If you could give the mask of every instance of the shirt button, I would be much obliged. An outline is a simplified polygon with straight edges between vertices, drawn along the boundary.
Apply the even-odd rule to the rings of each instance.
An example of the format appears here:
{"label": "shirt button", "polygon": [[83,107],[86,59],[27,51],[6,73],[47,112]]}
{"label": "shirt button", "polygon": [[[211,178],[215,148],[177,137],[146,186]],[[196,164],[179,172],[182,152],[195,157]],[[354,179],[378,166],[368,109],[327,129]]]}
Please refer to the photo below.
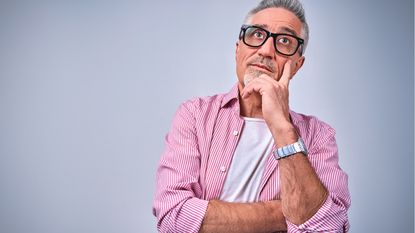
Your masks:
{"label": "shirt button", "polygon": [[221,172],[225,172],[226,171],[226,167],[225,166],[221,166],[220,169]]}
{"label": "shirt button", "polygon": [[236,130],[234,130],[233,133],[234,136],[237,136],[239,132]]}

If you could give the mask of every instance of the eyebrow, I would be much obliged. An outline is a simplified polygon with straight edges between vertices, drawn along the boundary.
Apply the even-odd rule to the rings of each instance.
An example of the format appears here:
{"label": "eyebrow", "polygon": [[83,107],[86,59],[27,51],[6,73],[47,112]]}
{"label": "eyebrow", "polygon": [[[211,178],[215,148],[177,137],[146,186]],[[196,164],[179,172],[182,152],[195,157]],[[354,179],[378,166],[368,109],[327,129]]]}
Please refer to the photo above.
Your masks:
{"label": "eyebrow", "polygon": [[294,30],[287,27],[283,27],[282,30],[283,31],[293,34],[294,36],[298,36],[296,32],[295,30],[294,32]]}
{"label": "eyebrow", "polygon": [[[284,32],[289,33],[295,36],[299,36],[298,35],[293,29],[286,27],[282,27],[280,28],[281,32]],[[264,28],[268,30],[269,30],[268,26],[264,24],[253,24],[253,26],[256,26]]]}

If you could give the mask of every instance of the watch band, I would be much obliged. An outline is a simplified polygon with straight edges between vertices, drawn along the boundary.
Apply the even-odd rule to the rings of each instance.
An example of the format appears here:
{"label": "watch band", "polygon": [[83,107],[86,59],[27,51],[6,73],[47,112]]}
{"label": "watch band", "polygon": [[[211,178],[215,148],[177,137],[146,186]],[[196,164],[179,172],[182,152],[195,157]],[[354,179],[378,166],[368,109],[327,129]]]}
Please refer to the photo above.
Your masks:
{"label": "watch band", "polygon": [[273,152],[275,158],[278,160],[282,158],[285,158],[297,153],[301,152],[305,155],[307,155],[308,152],[303,140],[299,137],[297,142],[285,146],[277,149]]}

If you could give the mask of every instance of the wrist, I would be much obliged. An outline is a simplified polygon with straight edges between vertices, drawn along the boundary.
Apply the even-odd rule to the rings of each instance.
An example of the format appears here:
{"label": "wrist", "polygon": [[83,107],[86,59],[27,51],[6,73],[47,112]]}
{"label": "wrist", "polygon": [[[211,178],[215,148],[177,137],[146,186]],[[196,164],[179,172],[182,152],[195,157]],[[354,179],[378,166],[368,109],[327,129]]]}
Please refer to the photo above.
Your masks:
{"label": "wrist", "polygon": [[271,132],[273,136],[274,140],[275,143],[278,148],[287,145],[297,142],[298,138],[298,136],[297,132],[295,128],[291,122],[286,122],[284,123],[277,125],[279,126],[273,127],[271,128]]}
{"label": "wrist", "polygon": [[273,152],[274,155],[277,160],[291,156],[299,153],[303,153],[304,155],[308,155],[307,148],[305,145],[303,140],[299,137],[297,142],[295,143],[284,146],[277,149]]}

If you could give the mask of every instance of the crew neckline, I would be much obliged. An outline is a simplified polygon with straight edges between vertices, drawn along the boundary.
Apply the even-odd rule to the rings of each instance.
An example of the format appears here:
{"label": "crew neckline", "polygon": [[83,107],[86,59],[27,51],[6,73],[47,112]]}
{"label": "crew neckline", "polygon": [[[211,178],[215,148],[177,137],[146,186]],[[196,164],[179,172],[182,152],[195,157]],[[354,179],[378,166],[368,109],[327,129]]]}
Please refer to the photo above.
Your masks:
{"label": "crew neckline", "polygon": [[261,118],[256,118],[246,117],[242,117],[245,121],[260,122],[265,122],[265,120]]}

